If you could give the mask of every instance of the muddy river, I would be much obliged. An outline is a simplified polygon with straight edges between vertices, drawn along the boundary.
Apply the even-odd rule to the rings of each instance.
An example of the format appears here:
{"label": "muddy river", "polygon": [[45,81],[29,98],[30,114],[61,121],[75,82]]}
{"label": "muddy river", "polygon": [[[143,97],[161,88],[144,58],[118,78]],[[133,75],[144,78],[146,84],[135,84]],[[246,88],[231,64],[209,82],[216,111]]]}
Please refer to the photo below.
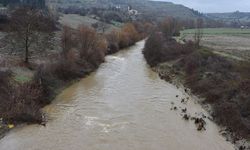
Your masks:
{"label": "muddy river", "polygon": [[[233,146],[222,137],[218,132],[218,127],[207,119],[206,131],[198,132],[193,121],[185,121],[181,116],[181,108],[187,108],[187,112],[192,115],[198,115],[203,112],[207,113],[193,100],[188,101],[187,104],[182,104],[180,99],[188,96],[183,91],[172,85],[160,79],[157,74],[151,71],[144,60],[141,51],[145,41],[141,41],[134,46],[117,54],[106,57],[106,63],[102,64],[98,71],[83,79],[79,82],[65,89],[56,99],[53,103],[44,109],[48,116],[48,122],[46,126],[32,125],[20,127],[13,130],[5,137],[0,142],[0,150],[234,150]],[[174,104],[179,109],[175,111],[171,109]],[[179,95],[178,99],[175,95]]]}

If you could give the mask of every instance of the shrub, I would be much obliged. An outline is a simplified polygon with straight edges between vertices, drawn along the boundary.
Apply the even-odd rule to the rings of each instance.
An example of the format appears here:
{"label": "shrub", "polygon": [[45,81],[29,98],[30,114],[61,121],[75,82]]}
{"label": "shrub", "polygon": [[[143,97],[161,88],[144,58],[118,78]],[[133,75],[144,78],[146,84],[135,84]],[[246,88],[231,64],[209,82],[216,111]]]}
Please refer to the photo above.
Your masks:
{"label": "shrub", "polygon": [[104,57],[106,53],[107,49],[107,43],[105,39],[97,34],[93,28],[91,28],[84,26],[80,26],[79,31],[79,36],[78,36],[80,47],[80,58],[82,59],[91,65],[95,68],[101,63],[104,61]]}
{"label": "shrub", "polygon": [[40,86],[35,84],[32,82],[25,83],[23,84],[19,84],[15,85],[14,83],[11,83],[11,77],[9,72],[1,72],[0,75],[1,76],[0,81],[1,82],[0,87],[1,91],[0,96],[1,94],[0,103],[0,118],[2,118],[7,122],[24,122],[37,123],[41,123],[42,121],[42,114],[40,110],[39,104],[42,98],[42,90]]}
{"label": "shrub", "polygon": [[0,100],[1,98],[0,103],[1,103],[0,106],[3,106],[1,107],[0,108],[4,107],[4,104],[7,100],[8,102],[8,100],[11,95],[11,82],[10,84],[11,72],[9,71],[0,71]]}
{"label": "shrub", "polygon": [[42,112],[41,114],[39,103],[43,97],[42,92],[42,88],[38,85],[33,84],[35,83],[25,83],[23,84],[15,87],[12,92],[12,95],[7,105],[5,105],[6,108],[5,113],[2,114],[4,119],[9,122],[25,122],[36,123],[40,123],[43,121],[42,116]]}
{"label": "shrub", "polygon": [[120,33],[124,36],[126,36],[125,40],[126,38],[128,43],[127,47],[128,46],[133,45],[138,41],[139,37],[139,35],[136,29],[135,30],[135,26],[131,23],[128,23],[124,25],[121,30],[122,33]]}
{"label": "shrub", "polygon": [[51,70],[54,76],[58,79],[64,81],[69,81],[73,79],[75,79],[81,77],[82,77],[82,76],[76,65],[77,64],[72,63],[67,60],[60,60],[54,64],[51,64],[52,70]]}
{"label": "shrub", "polygon": [[164,37],[163,37],[161,33],[157,32],[159,33],[153,33],[146,41],[143,52],[144,56],[146,60],[150,66],[156,66],[160,61],[161,53],[163,50]]}
{"label": "shrub", "polygon": [[173,60],[179,58],[183,55],[189,54],[190,53],[194,51],[193,45],[190,41],[186,44],[181,44],[177,43],[174,39],[165,38],[164,34],[163,34],[159,32],[153,34],[147,39],[143,52],[145,58],[150,66],[155,66],[160,63],[167,61]]}
{"label": "shrub", "polygon": [[113,30],[113,31],[107,34],[106,37],[108,44],[108,48],[107,53],[110,54],[114,53],[118,51],[119,51],[119,35],[118,31]]}
{"label": "shrub", "polygon": [[135,21],[137,22],[133,22],[133,27],[134,25],[136,32],[137,30],[138,35],[138,39],[140,39],[140,40],[145,38],[149,35],[155,30],[155,26],[151,23],[149,22],[145,22]]}
{"label": "shrub", "polygon": [[245,120],[242,116],[240,112],[240,110],[236,103],[229,102],[225,101],[221,101],[219,104],[215,105],[214,106],[214,114],[216,117],[216,121],[223,125],[228,127],[231,131],[235,132],[239,135],[243,137],[248,138],[250,137],[250,133],[249,122],[248,123],[243,120]]}
{"label": "shrub", "polygon": [[128,47],[130,44],[129,40],[130,41],[129,37],[127,33],[123,32],[120,31],[118,34],[119,39],[119,43],[117,44],[119,44],[119,48],[122,49]]}
{"label": "shrub", "polygon": [[74,43],[75,39],[73,37],[73,32],[71,28],[67,26],[63,26],[63,29],[61,39],[62,55],[66,57],[66,56],[70,50],[75,46],[73,45],[76,45],[75,41]]}

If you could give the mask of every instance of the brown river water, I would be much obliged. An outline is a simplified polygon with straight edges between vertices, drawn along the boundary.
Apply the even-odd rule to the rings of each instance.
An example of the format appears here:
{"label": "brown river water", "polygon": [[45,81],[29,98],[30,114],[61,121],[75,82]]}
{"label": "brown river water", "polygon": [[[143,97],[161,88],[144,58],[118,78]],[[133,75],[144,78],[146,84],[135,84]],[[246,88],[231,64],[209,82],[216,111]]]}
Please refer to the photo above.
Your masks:
{"label": "brown river water", "polygon": [[[198,132],[193,122],[182,120],[180,108],[187,107],[187,112],[193,115],[196,113],[207,113],[194,100],[190,100],[187,104],[181,104],[180,99],[188,96],[181,90],[170,84],[160,79],[156,73],[152,71],[146,64],[141,51],[144,45],[144,40],[129,48],[114,55],[106,56],[106,63],[102,64],[98,71],[83,79],[79,82],[69,87],[62,92],[51,105],[43,109],[47,113],[49,120],[46,126],[32,125],[19,127],[13,130],[0,141],[0,150],[234,150],[233,146],[222,137],[219,133],[218,128],[215,124],[208,120],[207,121],[206,131]],[[176,111],[170,110],[173,105],[171,102],[180,109]],[[175,97],[180,94],[179,98]]]}

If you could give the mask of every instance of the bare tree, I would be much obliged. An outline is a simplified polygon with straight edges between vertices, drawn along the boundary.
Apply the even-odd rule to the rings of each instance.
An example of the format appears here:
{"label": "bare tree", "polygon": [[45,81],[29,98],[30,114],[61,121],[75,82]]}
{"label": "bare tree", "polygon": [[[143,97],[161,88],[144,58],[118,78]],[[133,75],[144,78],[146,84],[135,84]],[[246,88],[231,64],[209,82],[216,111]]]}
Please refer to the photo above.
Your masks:
{"label": "bare tree", "polygon": [[97,40],[97,35],[96,31],[92,28],[86,27],[88,26],[81,25],[79,28],[79,34],[80,50],[80,58],[85,58],[87,60],[91,52],[95,48]]}
{"label": "bare tree", "polygon": [[203,19],[200,18],[196,20],[196,30],[194,36],[194,41],[197,48],[199,48],[200,47],[200,43],[202,39],[203,35],[203,26],[204,24]]}
{"label": "bare tree", "polygon": [[66,57],[69,51],[70,51],[74,44],[73,33],[72,29],[71,28],[67,26],[63,26],[63,30],[61,38],[62,50],[63,50],[62,53],[64,57]]}
{"label": "bare tree", "polygon": [[104,57],[107,50],[107,43],[105,39],[96,33],[96,31],[92,28],[82,25],[79,28],[78,41],[79,39],[79,48],[80,58],[95,67],[99,66],[97,65],[104,61]]}
{"label": "bare tree", "polygon": [[178,20],[172,17],[167,17],[161,22],[160,27],[161,31],[162,31],[167,39],[172,38],[172,36],[179,36],[180,32],[181,26]]}
{"label": "bare tree", "polygon": [[39,39],[39,37],[40,33],[44,32],[49,33],[55,28],[54,22],[47,13],[46,13],[41,10],[29,7],[21,7],[17,9],[11,14],[10,23],[9,34],[13,36],[11,40],[15,39],[14,42],[17,43],[20,50],[24,51],[24,59],[25,63],[29,63],[29,54],[30,50],[29,49],[32,44],[36,44]]}

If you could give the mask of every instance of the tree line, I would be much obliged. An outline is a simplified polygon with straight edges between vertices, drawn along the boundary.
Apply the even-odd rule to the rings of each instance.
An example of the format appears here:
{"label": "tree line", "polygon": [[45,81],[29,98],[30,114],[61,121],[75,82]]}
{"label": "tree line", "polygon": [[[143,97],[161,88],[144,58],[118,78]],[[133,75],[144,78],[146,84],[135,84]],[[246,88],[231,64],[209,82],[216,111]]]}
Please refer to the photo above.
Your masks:
{"label": "tree line", "polygon": [[39,8],[45,8],[46,3],[45,0],[0,0],[0,4],[2,4],[4,6],[29,6]]}

